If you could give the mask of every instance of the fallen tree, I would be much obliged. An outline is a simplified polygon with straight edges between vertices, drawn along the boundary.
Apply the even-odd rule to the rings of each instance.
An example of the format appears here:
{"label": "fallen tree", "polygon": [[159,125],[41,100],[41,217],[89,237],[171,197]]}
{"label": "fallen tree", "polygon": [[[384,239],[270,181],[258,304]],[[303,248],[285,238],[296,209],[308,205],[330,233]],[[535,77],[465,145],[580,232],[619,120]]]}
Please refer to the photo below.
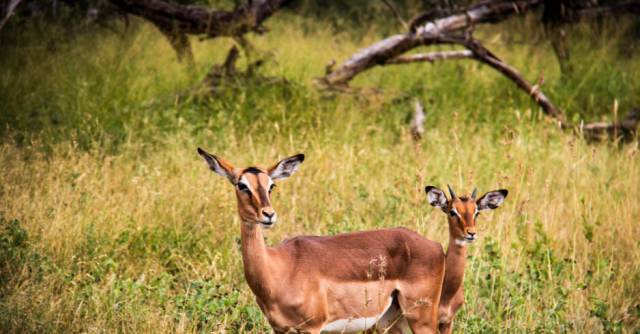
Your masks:
{"label": "fallen tree", "polygon": [[205,38],[230,37],[236,39],[241,46],[248,46],[243,36],[251,32],[261,34],[267,31],[262,23],[291,0],[258,0],[241,3],[231,10],[219,10],[200,5],[184,5],[157,0],[111,0],[109,1],[124,12],[144,18],[152,23],[166,36],[180,58],[192,59],[192,53],[188,35],[195,35]]}
{"label": "fallen tree", "polygon": [[[376,66],[396,65],[424,61],[433,62],[437,60],[462,59],[474,59],[492,67],[514,83],[537,103],[545,114],[555,120],[560,128],[574,130],[589,138],[598,137],[605,133],[620,135],[629,138],[635,136],[640,119],[633,113],[623,122],[611,124],[605,123],[592,123],[578,127],[567,122],[563,112],[541,91],[541,83],[532,84],[523,77],[518,70],[504,62],[471,35],[475,25],[485,23],[496,23],[518,14],[522,14],[543,4],[543,0],[522,0],[520,1],[485,1],[474,5],[464,10],[437,17],[422,15],[417,17],[429,17],[427,22],[413,22],[409,31],[402,34],[393,35],[356,52],[352,57],[336,68],[332,66],[327,69],[326,75],[318,80],[326,88],[341,90],[347,90],[348,84],[354,77]],[[463,46],[466,50],[451,51],[409,55],[403,55],[416,47],[428,46],[438,44],[456,45]],[[640,1],[632,1],[612,6],[585,9],[580,15],[602,12],[618,12],[622,10],[637,11]]]}

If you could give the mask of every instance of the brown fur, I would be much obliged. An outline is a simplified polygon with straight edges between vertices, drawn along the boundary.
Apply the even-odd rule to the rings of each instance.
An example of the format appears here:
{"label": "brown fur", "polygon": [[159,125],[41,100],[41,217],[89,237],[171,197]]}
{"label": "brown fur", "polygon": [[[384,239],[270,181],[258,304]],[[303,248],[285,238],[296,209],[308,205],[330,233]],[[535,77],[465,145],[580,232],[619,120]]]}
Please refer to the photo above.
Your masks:
{"label": "brown fur", "polygon": [[[264,209],[272,210],[268,189],[269,178],[282,162],[269,169],[261,169],[264,173],[246,173],[224,161],[224,171],[218,171],[215,162],[211,169],[229,178],[235,185],[243,178],[249,183],[252,190],[250,194],[236,189],[238,212],[242,220],[241,229],[242,251],[245,276],[258,304],[276,333],[294,332],[317,333],[326,325],[336,320],[376,316],[383,311],[391,298],[395,299],[414,333],[436,333],[437,317],[441,286],[444,276],[445,256],[440,244],[426,239],[414,232],[401,228],[343,234],[332,236],[300,236],[285,241],[275,248],[265,247],[263,233]],[[220,159],[201,151],[201,155],[211,164],[209,158]]]}
{"label": "brown fur", "polygon": [[[475,240],[476,230],[476,215],[477,210],[495,209],[502,203],[508,192],[504,190],[498,190],[487,193],[476,201],[475,198],[465,196],[461,197],[453,197],[441,208],[448,215],[449,233],[449,243],[446,256],[445,276],[442,289],[438,315],[439,329],[440,334],[448,334],[452,332],[452,326],[455,315],[464,302],[464,291],[463,287],[464,275],[464,269],[466,264],[467,242],[461,244],[460,240]],[[498,202],[492,202],[493,205],[481,204],[490,194],[500,194],[503,198]],[[442,196],[446,195],[440,190],[433,187],[426,187],[427,195],[431,189]],[[453,208],[458,214],[450,215]],[[440,206],[436,204],[431,203],[431,205]]]}

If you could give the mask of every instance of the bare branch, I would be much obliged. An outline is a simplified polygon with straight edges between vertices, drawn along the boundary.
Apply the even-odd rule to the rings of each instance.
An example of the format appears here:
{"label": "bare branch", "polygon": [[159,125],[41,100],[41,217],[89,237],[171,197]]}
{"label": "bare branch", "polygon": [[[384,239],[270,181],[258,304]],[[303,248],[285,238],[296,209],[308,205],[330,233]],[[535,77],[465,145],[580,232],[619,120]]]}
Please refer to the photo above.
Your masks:
{"label": "bare branch", "polygon": [[581,128],[582,132],[587,139],[602,139],[606,137],[611,137],[616,138],[620,136],[626,139],[633,138],[635,137],[639,129],[640,121],[640,108],[634,108],[623,121],[616,123],[596,122],[584,125]]}
{"label": "bare branch", "polygon": [[424,109],[420,101],[416,99],[414,106],[415,109],[414,116],[411,123],[411,132],[413,137],[416,141],[422,138],[424,131],[424,123],[426,119]]}
{"label": "bare branch", "polygon": [[176,29],[169,27],[155,24],[155,22],[152,22],[158,29],[167,39],[173,48],[176,52],[179,61],[186,59],[190,64],[194,64],[194,58],[190,42],[188,36],[184,33]]}
{"label": "bare branch", "polygon": [[486,64],[495,69],[511,80],[520,88],[533,98],[540,106],[546,114],[558,120],[562,127],[566,126],[564,115],[545,95],[540,88],[540,85],[532,85],[514,68],[498,58],[478,41],[472,38],[456,37],[449,37],[449,41],[463,45],[473,52],[474,58]]}
{"label": "bare branch", "polygon": [[404,28],[405,30],[409,30],[409,26],[405,20],[402,17],[395,6],[387,0],[382,0],[382,1],[390,10],[398,21]]}
{"label": "bare branch", "polygon": [[391,36],[357,52],[348,60],[334,71],[325,76],[322,80],[329,85],[345,85],[358,74],[374,66],[384,64],[393,59],[418,46],[438,43],[440,36],[464,29],[479,23],[494,23],[505,19],[515,14],[520,14],[541,4],[543,0],[522,0],[518,1],[505,1],[483,2],[475,5],[466,10],[416,27],[415,31]]}
{"label": "bare branch", "polygon": [[465,59],[473,58],[474,56],[473,52],[468,50],[461,50],[457,51],[449,51],[435,52],[416,54],[405,56],[400,56],[396,58],[390,60],[385,63],[385,65],[402,64],[414,63],[419,62],[427,62],[434,63],[435,61],[442,60]]}
{"label": "bare branch", "polygon": [[[291,0],[260,0],[250,1],[235,7],[232,11],[216,10],[202,5],[184,5],[157,0],[109,0],[115,5],[125,12],[144,18],[152,22],[164,32],[169,31],[173,35],[178,36],[176,41],[186,41],[182,36],[189,34],[204,36],[209,39],[223,36],[230,37],[237,37],[250,32],[261,33],[267,31],[261,24],[276,11]],[[180,56],[182,50],[176,49]],[[172,45],[176,45],[172,40]]]}
{"label": "bare branch", "polygon": [[15,12],[15,11],[18,6],[22,1],[23,0],[10,0],[5,6],[2,17],[0,19],[0,30],[2,29]]}

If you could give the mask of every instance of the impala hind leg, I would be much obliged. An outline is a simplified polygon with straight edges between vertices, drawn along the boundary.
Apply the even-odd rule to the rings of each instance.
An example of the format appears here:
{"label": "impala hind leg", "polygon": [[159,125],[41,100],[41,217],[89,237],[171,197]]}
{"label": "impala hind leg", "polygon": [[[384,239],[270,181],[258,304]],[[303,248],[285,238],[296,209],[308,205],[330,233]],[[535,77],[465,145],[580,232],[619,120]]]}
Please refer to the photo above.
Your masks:
{"label": "impala hind leg", "polygon": [[399,297],[399,301],[403,312],[404,317],[413,334],[433,334],[437,333],[438,323],[437,319],[439,304],[439,291],[433,292],[426,291],[422,293],[409,296],[405,296],[401,293]]}
{"label": "impala hind leg", "polygon": [[393,327],[394,333],[407,333],[407,324],[413,334],[433,334],[437,333],[437,314],[434,310],[434,307],[422,306],[418,309],[409,310],[405,315],[405,322]]}

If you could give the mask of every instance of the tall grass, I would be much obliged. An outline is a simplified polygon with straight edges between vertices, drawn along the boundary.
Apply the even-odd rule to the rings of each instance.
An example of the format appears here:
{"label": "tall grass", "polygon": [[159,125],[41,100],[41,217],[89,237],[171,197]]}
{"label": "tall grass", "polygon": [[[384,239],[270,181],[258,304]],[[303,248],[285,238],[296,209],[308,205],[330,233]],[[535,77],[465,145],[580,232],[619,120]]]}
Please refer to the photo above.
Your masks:
{"label": "tall grass", "polygon": [[[383,88],[384,93],[364,97],[319,93],[311,83],[330,59],[343,60],[359,48],[382,37],[376,31],[360,32],[364,39],[355,43],[350,36],[316,23],[282,15],[271,21],[272,32],[251,41],[267,60],[263,74],[286,77],[289,82],[270,85],[249,81],[210,98],[175,99],[192,88],[212,64],[223,60],[230,41],[195,42],[196,67],[178,64],[172,50],[157,32],[144,24],[125,38],[99,31],[43,48],[44,38],[24,33],[26,43],[1,52],[0,101],[3,140],[0,149],[0,323],[3,332],[265,332],[270,331],[244,281],[239,248],[239,224],[230,185],[207,170],[194,150],[199,145],[242,166],[271,163],[286,155],[304,151],[308,158],[295,176],[279,185],[272,198],[281,221],[267,236],[269,245],[299,234],[328,234],[395,226],[407,227],[444,244],[448,239],[445,216],[426,205],[423,186],[451,184],[462,193],[476,185],[482,191],[503,187],[511,191],[504,207],[480,218],[479,241],[471,247],[465,285],[467,302],[455,325],[465,333],[510,332],[633,332],[640,329],[640,250],[638,246],[640,207],[636,194],[640,186],[638,145],[590,144],[556,129],[521,92],[490,69],[470,61],[376,69],[357,78],[355,85]],[[576,37],[571,46],[578,51],[597,46],[572,58],[578,72],[561,77],[550,48],[542,41],[532,45],[504,42],[531,34],[507,32],[516,24],[478,33],[496,52],[534,80],[544,70],[546,91],[576,119],[611,119],[610,106],[618,98],[622,111],[639,104],[640,62],[611,51],[615,40],[595,42]],[[406,127],[412,104],[406,97],[423,99],[427,110],[426,135],[415,145]],[[586,28],[579,27],[574,36],[588,34]]]}

